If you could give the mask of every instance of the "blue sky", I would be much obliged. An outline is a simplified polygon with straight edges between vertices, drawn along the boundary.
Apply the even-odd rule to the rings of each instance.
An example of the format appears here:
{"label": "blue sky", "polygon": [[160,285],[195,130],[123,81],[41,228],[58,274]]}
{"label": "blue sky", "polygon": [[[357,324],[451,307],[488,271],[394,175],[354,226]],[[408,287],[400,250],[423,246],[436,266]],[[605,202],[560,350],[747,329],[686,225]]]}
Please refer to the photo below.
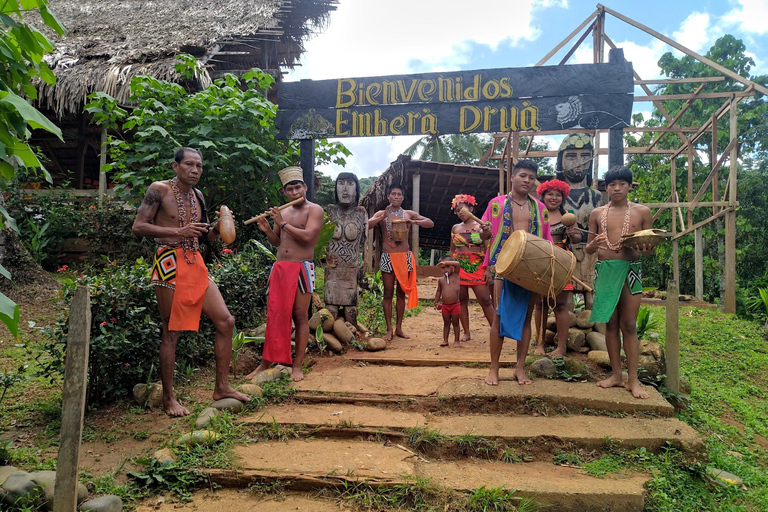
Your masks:
{"label": "blue sky", "polygon": [[[476,0],[469,2],[449,0],[341,0],[326,29],[308,41],[299,67],[287,74],[286,81],[386,75],[393,74],[533,66],[597,8],[597,2],[582,0]],[[744,41],[748,53],[755,61],[754,75],[768,72],[768,0],[673,0],[615,1],[607,0],[603,5],[671,38],[702,55],[724,34],[731,34]],[[612,16],[606,14],[606,33],[616,45],[624,49],[625,56],[644,80],[660,77],[657,61],[667,51],[678,52],[666,44]],[[392,137],[339,139],[354,153],[348,160],[346,169],[362,177],[380,174],[416,138],[404,136]],[[591,35],[570,60],[571,64],[592,62]],[[577,36],[547,63],[555,66],[576,41]],[[328,165],[320,170],[334,176],[343,169]],[[559,143],[559,137],[548,139],[554,149]],[[636,104],[636,111],[650,108]]]}

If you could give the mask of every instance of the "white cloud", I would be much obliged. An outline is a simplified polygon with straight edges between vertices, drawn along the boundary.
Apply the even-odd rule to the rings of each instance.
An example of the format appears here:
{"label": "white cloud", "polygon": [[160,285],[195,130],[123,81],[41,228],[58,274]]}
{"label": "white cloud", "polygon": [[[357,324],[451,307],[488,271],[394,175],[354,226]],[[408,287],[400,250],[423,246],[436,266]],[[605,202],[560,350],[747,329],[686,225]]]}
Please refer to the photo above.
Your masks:
{"label": "white cloud", "polygon": [[707,50],[710,45],[708,44],[711,40],[710,14],[704,13],[694,12],[683,21],[679,30],[673,33],[672,39],[691,50],[700,53]]}
{"label": "white cloud", "polygon": [[768,3],[764,0],[738,0],[739,6],[734,8],[723,16],[723,21],[727,24],[737,26],[740,30],[757,34],[764,34],[768,33],[768,24],[765,23],[768,18]]}

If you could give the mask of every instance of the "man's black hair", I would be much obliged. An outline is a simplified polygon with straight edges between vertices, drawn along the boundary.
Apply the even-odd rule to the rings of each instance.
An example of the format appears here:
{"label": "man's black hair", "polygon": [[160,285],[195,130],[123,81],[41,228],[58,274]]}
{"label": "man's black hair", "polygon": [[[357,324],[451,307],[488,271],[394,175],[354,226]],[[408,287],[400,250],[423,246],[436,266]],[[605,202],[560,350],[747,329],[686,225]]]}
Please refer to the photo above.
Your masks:
{"label": "man's black hair", "polygon": [[290,185],[296,185],[300,184],[302,185],[306,185],[304,181],[300,180],[293,180],[283,185],[283,189]]}
{"label": "man's black hair", "polygon": [[202,161],[203,156],[200,150],[194,148],[188,147],[179,147],[174,153],[174,161],[177,163],[181,163],[187,151],[190,152],[197,153],[200,157]]}
{"label": "man's black hair", "polygon": [[631,185],[633,181],[633,177],[632,172],[628,167],[624,166],[616,165],[607,172],[604,177],[604,183],[606,186],[614,181],[618,180],[625,181]]}
{"label": "man's black hair", "polygon": [[512,176],[516,175],[519,169],[524,169],[532,171],[536,176],[538,172],[538,166],[533,160],[527,159],[523,159],[518,161],[515,165],[512,170]]}
{"label": "man's black hair", "polygon": [[388,186],[387,191],[387,195],[388,195],[395,189],[399,189],[404,195],[404,187],[399,183],[393,183]]}
{"label": "man's black hair", "polygon": [[346,172],[340,172],[336,179],[334,190],[336,203],[339,203],[338,189],[337,187],[339,180],[346,179],[350,179],[355,182],[356,192],[356,201],[360,201],[360,188],[359,181],[357,177],[354,173]]}

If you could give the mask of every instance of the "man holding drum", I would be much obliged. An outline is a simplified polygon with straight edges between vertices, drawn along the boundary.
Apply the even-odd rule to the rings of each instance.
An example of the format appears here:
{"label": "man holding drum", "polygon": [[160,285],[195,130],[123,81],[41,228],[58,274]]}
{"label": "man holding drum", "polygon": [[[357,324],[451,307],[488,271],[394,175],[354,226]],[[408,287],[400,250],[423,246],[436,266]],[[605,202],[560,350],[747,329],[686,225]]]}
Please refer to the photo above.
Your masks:
{"label": "man holding drum", "polygon": [[[256,374],[269,368],[273,362],[292,365],[292,381],[303,381],[302,364],[307,347],[309,335],[308,314],[311,295],[315,288],[314,249],[323,226],[323,208],[306,200],[307,187],[303,179],[303,169],[294,166],[283,169],[278,174],[283,186],[282,191],[290,201],[303,200],[284,209],[273,207],[268,212],[273,221],[273,228],[264,217],[257,220],[258,227],[264,232],[272,245],[278,247],[277,260],[273,265],[268,283],[267,324],[262,362],[247,378],[253,378]],[[295,327],[296,358],[291,357],[291,342],[292,320]]]}
{"label": "man holding drum", "polygon": [[[624,246],[624,237],[638,231],[652,228],[652,217],[650,209],[646,206],[629,202],[627,196],[632,184],[632,172],[625,166],[614,166],[605,175],[605,184],[611,202],[592,211],[589,218],[590,231],[585,249],[588,254],[598,253],[598,260],[595,266],[595,298],[590,318],[591,322],[606,323],[606,342],[613,374],[607,379],[598,382],[597,386],[604,388],[625,386],[636,398],[648,399],[649,395],[642,387],[638,378],[639,343],[636,331],[636,322],[642,294],[641,265],[638,259],[639,254],[649,255],[654,249],[653,245],[641,244],[635,248]],[[620,331],[623,335],[628,373],[627,384],[623,383],[622,372]]]}
{"label": "man holding drum", "polygon": [[[383,235],[382,250],[380,267],[384,290],[383,306],[387,330],[384,340],[391,341],[394,335],[407,339],[411,337],[402,330],[402,323],[405,311],[407,295],[409,309],[419,306],[416,284],[416,267],[419,259],[410,250],[408,238],[409,229],[412,224],[427,228],[435,226],[433,221],[410,210],[404,210],[401,206],[404,199],[403,188],[401,184],[391,184],[388,188],[388,199],[390,203],[386,208],[375,213],[368,221],[368,230],[378,225]],[[397,280],[396,328],[392,329],[392,301]],[[403,237],[395,235],[395,224],[405,225],[408,229]]]}
{"label": "man holding drum", "polygon": [[202,175],[202,155],[197,149],[184,147],[175,152],[172,166],[177,176],[170,180],[154,182],[149,186],[132,228],[134,235],[154,238],[158,245],[152,270],[151,283],[154,287],[163,325],[159,354],[164,410],[169,416],[186,416],[191,412],[179,403],[173,391],[176,346],[181,331],[198,331],[201,312],[209,317],[216,327],[214,346],[216,364],[216,376],[213,396],[216,400],[229,397],[245,402],[249,400],[248,396],[233,389],[228,383],[228,373],[231,356],[234,321],[216,285],[209,280],[207,270],[199,249],[199,238],[204,236],[211,240],[218,237],[218,232],[207,223],[203,195],[194,188]]}
{"label": "man holding drum", "polygon": [[497,309],[490,332],[490,344],[491,364],[489,373],[485,380],[487,385],[498,385],[499,362],[504,337],[517,340],[515,377],[520,385],[532,384],[525,372],[525,362],[531,338],[531,318],[536,295],[506,279],[495,275],[496,260],[511,232],[515,230],[523,230],[551,242],[551,238],[547,210],[542,203],[529,194],[536,182],[538,166],[531,160],[523,159],[518,162],[511,171],[511,190],[507,196],[499,196],[491,200],[482,218],[483,222],[482,239],[491,239],[490,248],[486,253],[483,265],[486,269],[486,279],[491,283],[494,278],[495,296],[499,298]]}

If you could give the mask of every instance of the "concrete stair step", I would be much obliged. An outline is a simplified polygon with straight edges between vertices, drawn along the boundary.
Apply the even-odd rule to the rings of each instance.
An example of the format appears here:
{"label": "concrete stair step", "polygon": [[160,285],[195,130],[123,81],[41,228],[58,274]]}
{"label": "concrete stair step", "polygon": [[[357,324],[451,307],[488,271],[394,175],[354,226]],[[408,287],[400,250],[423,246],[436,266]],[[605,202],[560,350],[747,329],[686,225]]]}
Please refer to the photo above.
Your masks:
{"label": "concrete stair step", "polygon": [[538,413],[543,415],[560,414],[578,414],[587,410],[591,413],[605,414],[622,413],[640,413],[661,416],[672,416],[675,410],[654,388],[647,388],[651,398],[644,400],[635,399],[625,388],[602,389],[589,382],[565,382],[556,380],[536,379],[532,385],[520,386],[513,379],[511,370],[503,368],[498,386],[488,386],[483,382],[488,371],[483,368],[378,366],[347,366],[309,374],[306,379],[296,384],[297,398],[309,403],[401,404],[422,410],[486,413],[495,412],[522,414]]}
{"label": "concrete stair step", "polygon": [[408,445],[411,432],[418,428],[425,433],[438,432],[443,436],[438,446],[430,446],[429,453],[445,457],[456,451],[456,438],[468,436],[487,439],[503,447],[525,447],[526,452],[539,456],[544,453],[549,455],[560,449],[569,448],[600,450],[616,444],[623,449],[644,448],[655,453],[668,444],[696,456],[704,455],[705,449],[704,442],[692,427],[675,418],[663,417],[654,418],[636,417],[616,418],[590,415],[516,416],[488,414],[436,415],[388,408],[347,404],[290,404],[270,407],[252,415],[241,417],[238,423],[258,429],[271,425],[291,427],[291,431],[319,437],[344,438],[371,435],[387,438]]}
{"label": "concrete stair step", "polygon": [[632,473],[611,478],[598,479],[585,474],[580,469],[557,466],[543,462],[511,464],[491,462],[443,461],[429,461],[402,446],[386,443],[351,440],[292,440],[287,442],[269,441],[235,446],[239,469],[227,470],[207,470],[211,480],[224,487],[244,488],[255,482],[281,481],[289,490],[303,490],[325,488],[341,488],[352,483],[365,483],[373,487],[412,483],[416,477],[427,478],[434,484],[455,490],[468,491],[482,487],[489,488],[504,487],[526,497],[533,497],[548,510],[567,512],[603,511],[607,510],[642,511],[644,504],[644,485],[649,479],[648,475]]}

